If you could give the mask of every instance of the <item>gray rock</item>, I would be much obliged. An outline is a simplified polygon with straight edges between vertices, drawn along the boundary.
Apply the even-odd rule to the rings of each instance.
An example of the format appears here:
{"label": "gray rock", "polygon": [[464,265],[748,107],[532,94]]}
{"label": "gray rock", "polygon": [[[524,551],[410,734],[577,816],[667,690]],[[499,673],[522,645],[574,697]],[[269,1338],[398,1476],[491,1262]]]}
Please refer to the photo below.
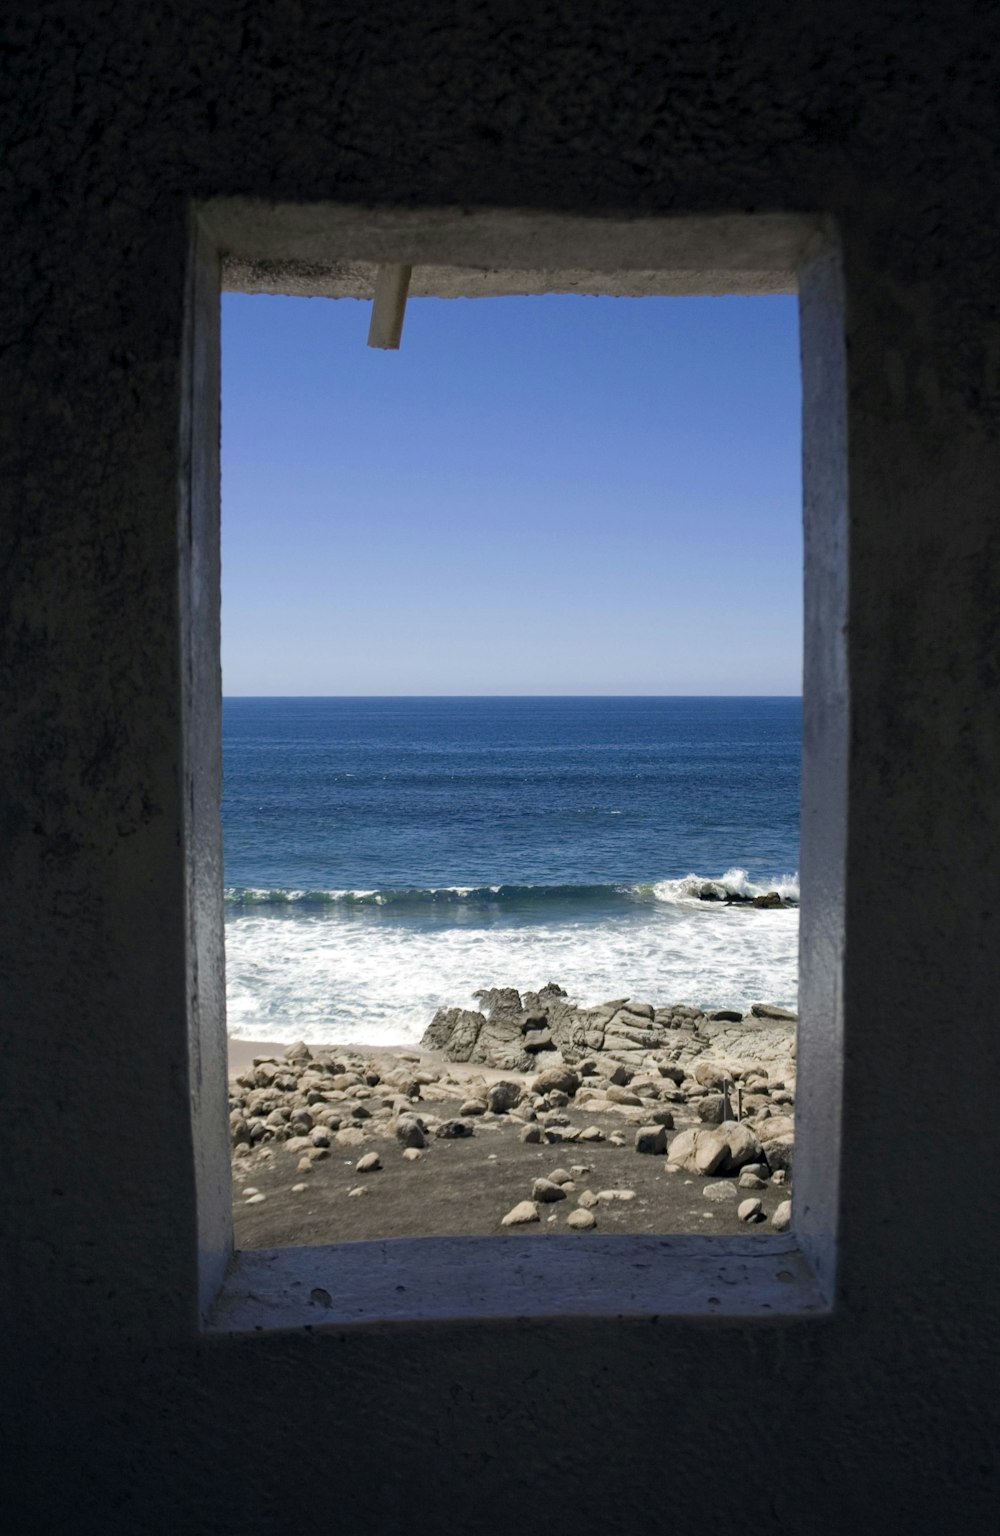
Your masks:
{"label": "gray rock", "polygon": [[753,1016],[760,1019],[796,1023],[798,1018],[797,1013],[771,1005],[763,1003],[756,1003],[751,1006],[750,1012]]}
{"label": "gray rock", "polygon": [[742,1201],[738,1206],[737,1213],[738,1219],[747,1223],[752,1223],[763,1219],[762,1204],[760,1198],[750,1198]]}
{"label": "gray rock", "polygon": [[596,1219],[590,1210],[577,1208],[567,1216],[567,1226],[575,1230],[589,1230],[597,1227]]}
{"label": "gray rock", "polygon": [[567,1066],[554,1066],[544,1070],[536,1076],[532,1084],[532,1091],[537,1094],[544,1094],[553,1089],[566,1093],[570,1098],[575,1095],[580,1085],[580,1079],[577,1073]]}
{"label": "gray rock", "polygon": [[410,1114],[402,1114],[396,1120],[394,1133],[397,1141],[405,1147],[412,1148],[424,1148],[427,1144],[427,1139],[420,1121],[417,1116]]}
{"label": "gray rock", "polygon": [[794,1135],[786,1133],[778,1137],[773,1137],[768,1126],[766,1137],[762,1142],[762,1150],[769,1166],[774,1174],[782,1173],[788,1175],[792,1172],[794,1153]]}
{"label": "gray rock", "polygon": [[544,1178],[539,1178],[534,1181],[532,1188],[532,1199],[544,1203],[552,1203],[567,1198],[566,1193],[562,1186]]}
{"label": "gray rock", "polygon": [[[566,1168],[559,1167],[548,1176],[550,1183],[561,1185],[572,1183],[573,1176]],[[589,1171],[585,1169],[583,1172]]]}
{"label": "gray rock", "polygon": [[298,1041],[285,1048],[284,1055],[287,1061],[304,1063],[312,1060],[312,1054],[307,1045],[304,1041]]}
{"label": "gray rock", "polygon": [[468,1061],[472,1055],[481,1030],[486,1022],[485,1016],[477,1011],[454,1008],[438,1009],[420,1042],[424,1050],[442,1050],[450,1061]]}
{"label": "gray rock", "polygon": [[642,1100],[638,1094],[633,1092],[628,1088],[622,1087],[612,1083],[608,1088],[606,1096],[610,1102],[625,1106],[642,1107]]}
{"label": "gray rock", "polygon": [[666,1131],[662,1125],[648,1125],[640,1127],[636,1132],[634,1144],[636,1152],[646,1154],[665,1154],[667,1147]]}
{"label": "gray rock", "polygon": [[792,1213],[792,1202],[788,1200],[780,1203],[775,1210],[771,1218],[771,1223],[773,1230],[780,1232],[787,1230],[791,1225]]}
{"label": "gray rock", "polygon": [[507,1113],[521,1102],[522,1092],[521,1085],[516,1082],[502,1080],[491,1085],[488,1090],[486,1097],[488,1106],[491,1111],[498,1114]]}
{"label": "gray rock", "polygon": [[519,1135],[519,1139],[522,1143],[531,1144],[539,1144],[544,1142],[545,1138],[542,1127],[538,1123],[525,1124]]}
{"label": "gray rock", "polygon": [[694,1064],[693,1075],[696,1081],[702,1086],[709,1089],[721,1090],[731,1079],[732,1075],[728,1067],[716,1062],[706,1061],[700,1061]]}
{"label": "gray rock", "polygon": [[440,1139],[464,1139],[474,1135],[474,1126],[467,1121],[457,1118],[443,1120],[437,1127],[436,1136]]}
{"label": "gray rock", "polygon": [[531,1200],[524,1200],[511,1209],[502,1219],[501,1224],[506,1227],[528,1224],[538,1222],[540,1218],[537,1206]]}
{"label": "gray rock", "polygon": [[735,1201],[737,1197],[736,1188],[734,1184],[726,1182],[719,1182],[705,1185],[702,1191],[703,1198],[715,1203],[725,1202],[730,1200]]}
{"label": "gray rock", "polygon": [[357,1163],[355,1171],[364,1173],[381,1170],[382,1166],[381,1160],[377,1152],[372,1151],[361,1157]]}
{"label": "gray rock", "polygon": [[477,1099],[468,1099],[460,1106],[459,1115],[463,1117],[474,1117],[479,1116],[485,1113],[487,1107],[485,1102]]}

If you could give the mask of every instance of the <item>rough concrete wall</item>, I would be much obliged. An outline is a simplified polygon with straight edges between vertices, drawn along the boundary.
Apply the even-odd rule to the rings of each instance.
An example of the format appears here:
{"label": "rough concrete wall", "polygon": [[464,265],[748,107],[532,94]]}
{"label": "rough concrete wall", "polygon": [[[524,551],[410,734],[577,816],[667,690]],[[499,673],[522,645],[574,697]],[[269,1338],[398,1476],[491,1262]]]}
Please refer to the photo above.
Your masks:
{"label": "rough concrete wall", "polygon": [[[1000,1076],[998,838],[998,416],[997,11],[988,5],[663,3],[309,5],[296,0],[111,5],[9,1],[4,11],[3,164],[3,623],[0,967],[4,1039],[0,1118],[4,1187],[5,1518],[11,1531],[276,1531],[319,1522],[334,1530],[432,1529],[448,1519],[483,1532],[527,1518],[554,1531],[620,1529],[658,1517],[684,1532],[748,1519],[759,1532],[991,1529],[996,1509],[997,1250],[990,1087]],[[234,195],[423,207],[516,207],[604,217],[689,212],[830,211],[840,223],[847,290],[852,712],[842,1243],[838,1312],[826,1323],[491,1325],[197,1343],[193,1325],[195,1220],[186,1064],[177,505],[189,200]]]}

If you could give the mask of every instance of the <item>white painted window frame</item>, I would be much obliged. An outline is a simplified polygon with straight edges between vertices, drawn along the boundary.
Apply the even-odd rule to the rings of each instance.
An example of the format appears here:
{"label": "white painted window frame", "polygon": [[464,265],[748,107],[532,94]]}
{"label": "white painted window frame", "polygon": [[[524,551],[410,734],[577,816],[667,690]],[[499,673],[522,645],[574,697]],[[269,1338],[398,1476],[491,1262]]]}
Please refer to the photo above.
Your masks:
{"label": "white painted window frame", "polygon": [[[822,1318],[831,1312],[836,1282],[843,1030],[844,881],[847,817],[847,465],[843,287],[836,231],[816,216],[768,215],[591,220],[532,213],[374,210],[326,205],[279,207],[228,199],[193,210],[186,306],[179,528],[183,641],[186,909],[190,1089],[199,1231],[199,1314],[207,1334],[533,1317]],[[458,291],[524,292],[524,272],[544,289],[593,292],[750,293],[799,290],[802,364],[805,615],[800,962],[794,1230],[782,1236],[573,1236],[398,1239],[241,1253],[233,1250],[227,1098],[221,828],[221,701],[219,613],[219,305],[224,261],[228,271],[265,272],[280,291],[284,271],[294,292],[334,262],[410,264],[417,292],[422,268],[464,272]]]}

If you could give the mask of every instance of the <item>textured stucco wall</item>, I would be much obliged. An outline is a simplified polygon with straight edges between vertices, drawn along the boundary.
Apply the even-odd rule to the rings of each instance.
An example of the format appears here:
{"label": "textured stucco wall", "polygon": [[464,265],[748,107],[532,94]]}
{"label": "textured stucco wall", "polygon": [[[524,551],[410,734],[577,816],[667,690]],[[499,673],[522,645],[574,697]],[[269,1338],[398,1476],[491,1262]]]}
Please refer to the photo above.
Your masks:
{"label": "textured stucco wall", "polygon": [[[750,1524],[760,1533],[991,1530],[997,1506],[997,1228],[991,1093],[998,1078],[1000,655],[1000,373],[997,12],[991,5],[659,3],[310,4],[295,0],[144,4],[8,2],[3,12],[0,451],[3,456],[0,903],[0,1166],[4,1183],[2,1381],[5,1528],[20,1533],[437,1529],[445,1520],[484,1532],[528,1520],[555,1532]],[[841,228],[847,319],[850,711],[841,1256],[837,1313],[823,1323],[518,1323],[197,1341],[193,1135],[186,1060],[187,957],[181,612],[184,354],[190,202],[220,197],[635,218],[659,214],[830,213]]]}

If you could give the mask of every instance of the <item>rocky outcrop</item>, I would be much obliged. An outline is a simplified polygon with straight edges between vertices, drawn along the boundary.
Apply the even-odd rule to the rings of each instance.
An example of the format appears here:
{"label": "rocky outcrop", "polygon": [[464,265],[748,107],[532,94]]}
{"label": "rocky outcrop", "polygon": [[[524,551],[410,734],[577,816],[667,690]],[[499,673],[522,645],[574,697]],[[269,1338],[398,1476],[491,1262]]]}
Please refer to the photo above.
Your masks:
{"label": "rocky outcrop", "polygon": [[651,1052],[661,1061],[686,1069],[699,1060],[711,1057],[730,1078],[733,1065],[740,1062],[789,1063],[793,1057],[795,1014],[769,1004],[754,1004],[747,1016],[728,1008],[708,1013],[688,1005],[655,1006],[649,1002],[620,997],[590,1008],[573,1003],[562,988],[551,982],[540,991],[521,994],[510,986],[477,992],[482,1011],[448,1008],[437,1011],[423,1038],[422,1048],[442,1051],[450,1061],[475,1063],[503,1070],[528,1072],[541,1065],[549,1052],[557,1052],[570,1065],[592,1056],[608,1055],[619,1061],[639,1061]]}

